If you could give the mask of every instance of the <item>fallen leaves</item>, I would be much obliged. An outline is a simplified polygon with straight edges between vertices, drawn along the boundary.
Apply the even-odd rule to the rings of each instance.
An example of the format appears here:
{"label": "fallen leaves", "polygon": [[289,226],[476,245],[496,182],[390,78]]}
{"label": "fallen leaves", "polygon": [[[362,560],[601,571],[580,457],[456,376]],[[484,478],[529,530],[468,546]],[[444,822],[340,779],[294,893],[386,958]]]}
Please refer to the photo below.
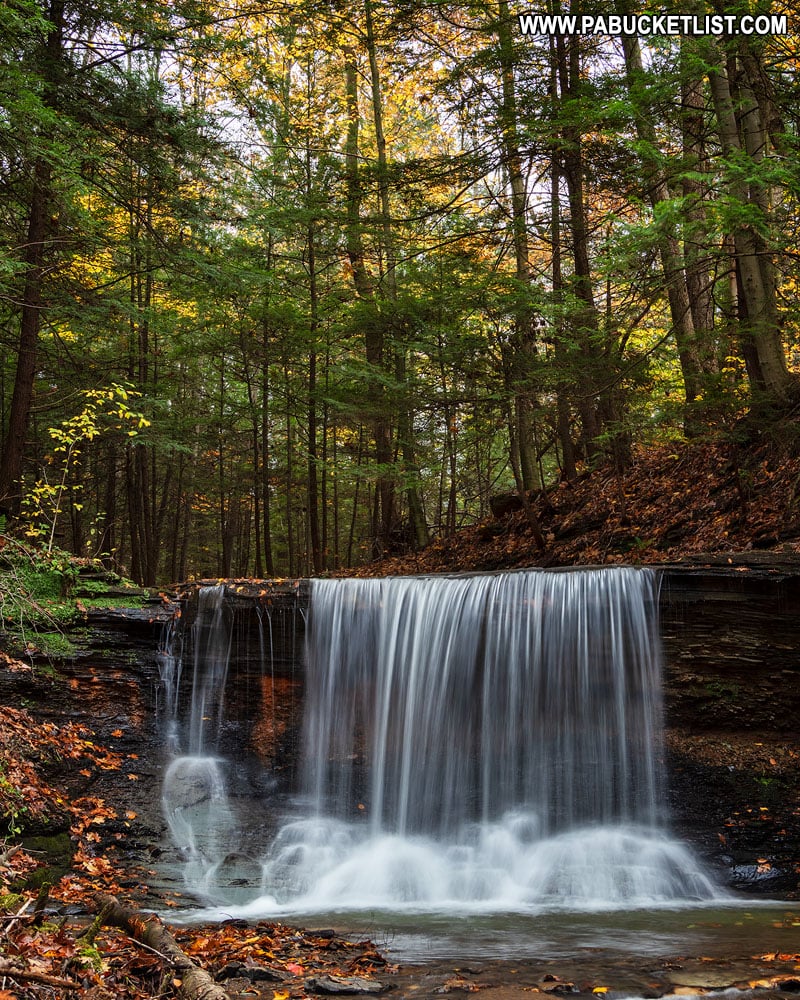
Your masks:
{"label": "fallen leaves", "polygon": [[[0,895],[14,909],[3,923],[0,941],[0,999],[33,1000],[45,986],[57,995],[85,1000],[151,1000],[154,996],[167,1000],[179,995],[187,980],[186,970],[139,938],[138,928],[147,929],[155,919],[131,910],[126,930],[104,926],[108,889],[117,889],[122,872],[105,855],[92,853],[96,843],[92,834],[116,814],[100,800],[87,797],[74,803],[73,838],[78,841],[71,872],[52,888],[50,907],[69,904],[69,910],[102,910],[92,925],[82,913],[42,920],[32,892]],[[236,995],[272,996],[272,1000],[301,1000],[315,983],[318,992],[380,993],[389,987],[363,970],[365,966],[381,965],[383,974],[395,973],[369,941],[349,942],[331,931],[307,932],[279,924],[234,922],[175,930],[166,927],[167,937],[206,974],[207,982],[220,981],[220,996],[227,980],[237,980]],[[10,848],[0,858],[0,889],[7,886],[9,879],[39,864],[18,848]]]}
{"label": "fallen leaves", "polygon": [[[614,564],[619,562],[654,563],[676,560],[695,553],[722,553],[774,548],[800,553],[800,520],[794,515],[796,484],[800,475],[800,457],[770,454],[768,447],[753,450],[744,458],[726,443],[691,442],[676,448],[658,447],[638,450],[630,467],[620,474],[604,466],[530,497],[548,544],[545,554],[539,552],[519,502],[494,506],[502,515],[435,541],[420,553],[392,556],[346,572],[359,576],[500,569],[517,566]],[[735,566],[737,572],[748,573],[746,566]]]}

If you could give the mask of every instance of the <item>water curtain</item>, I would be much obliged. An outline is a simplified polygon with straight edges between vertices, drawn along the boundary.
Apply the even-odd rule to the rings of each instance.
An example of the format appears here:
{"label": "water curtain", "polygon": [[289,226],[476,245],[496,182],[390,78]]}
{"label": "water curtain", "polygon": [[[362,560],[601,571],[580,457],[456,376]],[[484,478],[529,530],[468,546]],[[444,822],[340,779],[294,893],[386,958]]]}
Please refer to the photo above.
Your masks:
{"label": "water curtain", "polygon": [[[573,573],[528,572],[463,578],[416,578],[314,581],[308,645],[305,746],[305,788],[320,813],[347,816],[361,798],[373,832],[450,834],[469,820],[491,821],[512,809],[533,810],[545,835],[584,823],[631,822],[658,826],[662,800],[659,738],[661,731],[661,660],[656,628],[657,584],[654,574],[628,569]],[[359,787],[361,765],[367,768],[366,783]]]}

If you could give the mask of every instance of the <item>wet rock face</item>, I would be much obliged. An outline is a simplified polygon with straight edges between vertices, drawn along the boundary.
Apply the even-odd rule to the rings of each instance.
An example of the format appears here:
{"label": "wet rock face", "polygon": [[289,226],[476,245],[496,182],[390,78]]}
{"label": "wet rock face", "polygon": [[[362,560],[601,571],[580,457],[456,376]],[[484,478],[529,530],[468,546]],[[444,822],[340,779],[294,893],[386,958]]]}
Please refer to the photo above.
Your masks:
{"label": "wet rock face", "polygon": [[661,597],[661,627],[665,653],[666,748],[669,767],[669,797],[674,826],[720,867],[721,876],[731,887],[768,896],[800,896],[800,727],[800,576],[773,566],[694,570],[666,573]]}
{"label": "wet rock face", "polygon": [[665,689],[668,725],[676,724],[688,732],[718,730],[766,732],[773,735],[797,733],[800,704],[800,576],[737,569],[727,572],[682,571],[665,573],[661,597],[661,629],[666,661]]}

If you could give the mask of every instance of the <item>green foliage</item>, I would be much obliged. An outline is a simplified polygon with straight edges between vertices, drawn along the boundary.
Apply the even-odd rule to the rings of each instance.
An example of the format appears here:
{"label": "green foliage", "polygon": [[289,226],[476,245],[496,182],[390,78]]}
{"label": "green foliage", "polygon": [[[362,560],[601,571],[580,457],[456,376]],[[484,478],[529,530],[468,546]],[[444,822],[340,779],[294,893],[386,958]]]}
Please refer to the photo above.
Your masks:
{"label": "green foliage", "polygon": [[[508,34],[496,8],[468,4],[451,23],[431,4],[400,18],[376,6],[374,31],[366,33],[362,8],[314,13],[314,32],[303,27],[303,8],[266,13],[254,6],[220,22],[205,5],[140,5],[68,4],[69,52],[47,50],[48,25],[34,0],[13,0],[0,8],[0,247],[0,332],[7,348],[19,326],[32,186],[42,163],[50,173],[42,319],[23,491],[23,528],[53,556],[59,543],[80,554],[99,553],[144,583],[186,574],[253,573],[271,546],[274,573],[308,573],[312,533],[323,536],[327,570],[373,548],[377,509],[388,484],[400,534],[416,491],[434,532],[484,518],[492,491],[513,487],[512,453],[528,450],[546,484],[562,475],[567,443],[584,469],[630,441],[648,444],[679,439],[691,425],[729,434],[756,398],[744,360],[741,297],[734,288],[733,235],[757,236],[759,260],[775,272],[781,336],[798,355],[797,197],[800,190],[791,60],[779,45],[752,40],[757,103],[774,99],[774,136],[726,150],[708,80],[728,64],[745,79],[739,40],[644,39],[640,70],[624,74],[622,42],[535,40]],[[693,261],[698,271],[690,302],[708,288],[712,315],[684,344],[679,341],[666,286]],[[345,14],[357,92],[347,92],[339,40]],[[0,351],[1,400],[13,396],[16,357]],[[735,119],[753,126],[757,116],[740,107]],[[521,235],[527,239],[527,261],[516,258]],[[57,576],[46,599],[55,615]],[[387,144],[378,148],[378,114]],[[44,577],[29,592],[47,591]]]}
{"label": "green foliage", "polygon": [[3,836],[17,837],[23,829],[28,810],[23,794],[3,771],[2,764],[0,762],[0,799],[3,804],[2,822],[4,822],[6,827]]}
{"label": "green foliage", "polygon": [[[104,389],[86,389],[81,392],[84,404],[80,412],[65,420],[58,426],[49,428],[48,433],[55,446],[53,450],[58,476],[56,483],[40,478],[28,491],[22,504],[28,523],[25,533],[28,538],[47,539],[46,552],[52,553],[56,530],[63,506],[69,476],[80,459],[83,445],[103,435],[122,434],[130,438],[136,437],[141,429],[151,426],[150,422],[141,412],[132,410],[128,404],[130,399],[142,395],[127,385],[114,383]],[[72,485],[71,508],[76,511],[82,510],[83,504],[74,498],[82,491],[82,485],[78,483]]]}

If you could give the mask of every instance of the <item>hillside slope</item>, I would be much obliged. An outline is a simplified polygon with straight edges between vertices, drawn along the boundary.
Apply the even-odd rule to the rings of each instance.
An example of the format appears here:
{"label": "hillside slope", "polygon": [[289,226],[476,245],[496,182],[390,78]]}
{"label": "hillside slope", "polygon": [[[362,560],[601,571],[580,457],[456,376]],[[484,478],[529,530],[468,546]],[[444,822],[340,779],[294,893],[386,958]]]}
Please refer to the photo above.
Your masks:
{"label": "hillside slope", "polygon": [[744,452],[723,444],[685,444],[638,451],[632,466],[620,475],[605,467],[586,473],[573,483],[562,483],[531,498],[547,544],[544,552],[537,548],[528,518],[516,496],[496,498],[494,519],[462,530],[452,537],[437,539],[422,552],[386,558],[350,572],[361,576],[507,569],[524,566],[548,567],[626,563],[652,564],[694,561],[705,554],[774,552],[777,561],[800,561],[800,458],[781,456],[768,447]]}

